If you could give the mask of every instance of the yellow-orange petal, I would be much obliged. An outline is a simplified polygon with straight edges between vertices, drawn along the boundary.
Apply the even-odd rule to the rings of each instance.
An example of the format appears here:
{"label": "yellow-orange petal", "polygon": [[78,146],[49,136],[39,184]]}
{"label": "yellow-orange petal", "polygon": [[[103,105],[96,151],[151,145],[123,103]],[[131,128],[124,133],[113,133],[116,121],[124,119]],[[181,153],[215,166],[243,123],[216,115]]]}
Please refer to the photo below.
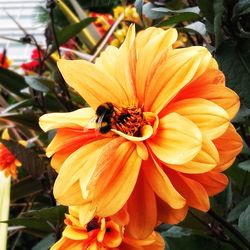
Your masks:
{"label": "yellow-orange petal", "polygon": [[144,239],[134,239],[133,236],[126,235],[126,231],[124,237],[123,242],[121,246],[121,250],[163,250],[164,248],[164,241],[160,234],[154,231],[153,231],[151,235],[148,237]]}
{"label": "yellow-orange petal", "polygon": [[142,165],[143,173],[146,176],[147,180],[151,187],[158,196],[171,207],[175,209],[179,209],[185,206],[186,202],[184,198],[179,194],[173,186],[169,179],[165,173],[157,163],[158,162],[152,162],[154,161],[150,158],[147,162],[143,162],[143,167]]}
{"label": "yellow-orange petal", "polygon": [[125,141],[112,153],[112,158],[111,156],[107,162],[107,155],[104,160],[100,159],[95,174],[92,179],[92,183],[90,183],[88,188],[90,191],[93,205],[97,210],[97,214],[104,217],[110,216],[114,214],[123,207],[132,192],[138,177],[139,172],[141,164],[141,159],[138,155],[136,151],[136,146],[133,142]]}
{"label": "yellow-orange petal", "polygon": [[199,69],[200,65],[203,65],[203,57],[208,53],[209,53],[206,49],[198,47],[191,47],[186,50],[182,51],[184,53],[176,53],[169,57],[165,64],[156,72],[151,80],[149,85],[145,92],[145,97],[144,110],[153,112],[158,113],[177,95],[179,91],[189,83],[194,77]]}
{"label": "yellow-orange petal", "polygon": [[195,174],[204,173],[209,171],[216,167],[219,161],[219,154],[216,147],[215,146],[212,141],[204,136],[203,135],[202,147],[198,154],[190,161],[181,165],[175,165],[167,164],[168,167],[173,169],[174,170],[184,173],[191,173]]}
{"label": "yellow-orange petal", "polygon": [[115,71],[116,61],[119,55],[118,54],[119,51],[117,47],[110,45],[106,47],[106,48],[102,53],[101,51],[100,57],[97,58],[95,64],[95,65],[101,69],[101,70],[106,71],[111,75],[113,76],[115,75]]}
{"label": "yellow-orange petal", "polygon": [[84,145],[90,142],[95,139],[97,140],[101,138],[96,131],[97,130],[91,129],[87,130],[84,132],[83,128],[59,128],[55,136],[51,142],[48,146],[46,150],[46,153],[47,157],[50,157],[55,153],[62,150],[67,149],[71,151],[73,147],[75,150]]}
{"label": "yellow-orange petal", "polygon": [[148,150],[144,143],[142,142],[135,142],[136,146],[137,153],[142,160],[147,160],[148,158]]}
{"label": "yellow-orange petal", "polygon": [[221,107],[228,112],[230,120],[235,116],[238,111],[240,104],[238,95],[232,90],[224,86],[224,76],[222,72],[218,70],[210,70],[205,71],[199,78],[192,82],[177,95],[174,101],[191,98],[201,98],[206,99],[213,102]]}
{"label": "yellow-orange petal", "polygon": [[[98,159],[97,157],[103,146],[111,140],[111,138],[101,140],[92,142],[80,148],[69,156],[65,161],[60,170],[54,185],[54,195],[57,200],[61,203],[65,205],[78,205],[83,203],[83,199],[81,200],[77,200],[75,204],[67,204],[67,200],[68,194],[72,188],[75,183],[79,183],[80,178],[85,178],[86,181],[89,181],[95,169],[95,165]],[[86,200],[88,194],[87,190],[83,189],[81,184],[82,194]]]}
{"label": "yellow-orange petal", "polygon": [[95,111],[91,108],[83,108],[72,112],[62,113],[54,113],[46,114],[40,117],[39,122],[40,127],[45,131],[45,132],[52,129],[63,128],[63,127],[74,128],[85,127],[93,116],[95,115]]}
{"label": "yellow-orange petal", "polygon": [[[106,227],[104,231],[103,232],[105,233],[103,238],[102,243],[106,246],[110,248],[114,248],[119,247],[122,242],[122,234],[120,226],[116,224],[112,221],[107,221],[106,223]],[[108,228],[110,230],[105,230]],[[98,238],[99,234],[98,236],[97,234],[97,240]]]}
{"label": "yellow-orange petal", "polygon": [[161,250],[165,249],[165,244],[164,240],[160,234],[156,232],[153,232],[151,237],[154,238],[155,242],[150,245],[148,245],[144,246],[144,250]]}
{"label": "yellow-orange petal", "polygon": [[79,182],[75,182],[77,183],[72,184],[70,188],[66,191],[65,195],[59,196],[57,199],[57,196],[55,194],[55,189],[53,190],[54,196],[55,196],[58,203],[64,205],[68,206],[81,205],[84,203],[84,200],[82,196],[81,189]]}
{"label": "yellow-orange petal", "polygon": [[224,134],[218,138],[213,141],[215,145],[216,146],[220,156],[220,161],[217,166],[214,170],[220,172],[225,170],[232,165],[236,157],[241,151],[243,146],[242,139],[238,133],[236,131],[232,124],[230,124],[228,128]]}
{"label": "yellow-orange petal", "polygon": [[[151,27],[150,27],[146,29],[137,33],[136,38],[136,46],[139,48],[144,48],[147,43],[152,39],[160,34],[164,32],[164,30],[159,28]],[[139,52],[140,54],[140,51]]]}
{"label": "yellow-orange petal", "polygon": [[10,140],[10,135],[9,137],[8,129],[4,129],[1,137],[2,137],[2,139],[6,140]]}
{"label": "yellow-orange petal", "polygon": [[159,126],[156,135],[148,139],[147,142],[149,146],[157,157],[158,158],[165,163],[174,164],[183,164],[193,159],[197,155],[201,148],[202,144],[202,136],[199,129],[193,122],[186,118],[176,113],[172,113],[160,119]]}
{"label": "yellow-orange petal", "polygon": [[79,205],[79,210],[78,214],[80,225],[83,226],[90,222],[94,217],[95,215],[96,210],[94,209],[93,208],[91,202],[89,202],[84,204],[80,206]]}
{"label": "yellow-orange petal", "polygon": [[[84,168],[85,170],[84,174],[79,177],[79,179],[82,191],[83,197],[87,198],[92,199],[92,193],[89,197],[89,186],[93,185],[97,180],[102,172],[105,168],[106,164],[109,164],[110,159],[110,155],[117,149],[124,140],[123,138],[119,137],[115,138],[110,138],[105,140],[105,144],[95,153],[91,155],[91,151],[87,156],[86,154],[86,163]],[[113,173],[110,171],[108,176],[105,179],[101,180],[102,183],[107,182],[113,177]],[[94,209],[93,207],[92,210]]]}
{"label": "yellow-orange petal", "polygon": [[139,137],[135,136],[131,136],[124,133],[115,129],[112,129],[113,132],[122,137],[130,141],[138,142],[143,141],[149,138],[153,133],[153,129],[151,125],[145,125],[141,128],[140,133],[141,131],[141,136]]}
{"label": "yellow-orange petal", "polygon": [[212,196],[217,194],[223,191],[228,184],[228,179],[224,174],[216,172],[217,171],[211,171],[203,174],[191,175],[187,175],[188,177],[199,182],[206,190],[209,196]]}
{"label": "yellow-orange petal", "polygon": [[113,221],[117,224],[123,226],[128,224],[129,222],[129,214],[127,210],[127,204],[125,204],[118,212],[111,216],[112,221]]}
{"label": "yellow-orange petal", "polygon": [[73,240],[83,240],[88,238],[88,233],[83,231],[84,230],[77,229],[70,226],[67,226],[64,230],[62,234],[63,237],[66,237]]}
{"label": "yellow-orange petal", "polygon": [[186,177],[185,175],[168,169],[169,170],[165,170],[167,173],[171,181],[178,192],[186,199],[187,203],[187,205],[205,212],[209,209],[210,205],[208,195],[204,187],[198,182]]}
{"label": "yellow-orange petal", "polygon": [[79,206],[69,206],[68,208],[69,214],[65,214],[65,219],[64,221],[66,225],[72,226],[78,228],[82,227],[81,226],[80,222],[79,221]]}
{"label": "yellow-orange petal", "polygon": [[81,250],[82,248],[82,241],[77,241],[73,240],[63,237],[53,245],[50,249],[51,250],[61,250],[65,249],[76,250]]}
{"label": "yellow-orange petal", "polygon": [[51,160],[50,164],[54,169],[56,172],[60,172],[59,171],[63,163],[68,157],[70,155],[76,150],[79,148],[74,149],[74,148],[71,150],[65,149],[60,151],[57,153],[55,153]]}
{"label": "yellow-orange petal", "polygon": [[[120,85],[113,76],[108,74],[106,71],[102,70],[94,64],[83,60],[74,60],[72,61],[63,59],[58,61],[58,66],[66,82],[79,93],[94,110],[101,104],[108,102],[118,105],[122,103],[127,104],[131,102],[131,100],[128,100],[127,93],[124,91],[123,86]],[[110,91],[114,89],[116,91]]]}
{"label": "yellow-orange petal", "polygon": [[[156,70],[160,68],[162,63],[164,62],[168,56],[169,50],[172,50],[172,44],[176,41],[177,37],[177,31],[174,29],[169,29],[165,31],[161,29],[151,28],[148,30],[140,32],[136,40],[136,44],[138,52],[137,60],[136,65],[136,79],[135,84],[137,97],[140,105],[144,104],[144,93],[146,88],[154,74]],[[155,33],[154,30],[159,30],[155,36],[148,40],[144,44],[145,36],[150,36],[151,32]],[[139,46],[143,44],[143,47]],[[144,41],[139,41],[142,39]]]}
{"label": "yellow-orange petal", "polygon": [[[109,156],[113,156],[115,155],[117,150],[121,145],[121,144],[125,142],[125,139],[121,137],[115,137],[103,146],[102,150],[100,151],[99,158],[96,164],[95,171],[92,178],[91,179],[86,181],[85,177],[83,176],[80,181],[82,182],[81,184],[88,193],[90,189],[91,191],[91,187],[94,188],[92,191],[95,189],[96,184],[100,179],[104,186],[108,184],[116,173],[116,171],[118,171],[115,167],[113,168],[108,169],[108,167],[113,158]],[[105,178],[99,179],[100,177],[105,171],[109,171],[107,175]],[[129,152],[123,152],[124,155],[131,153]],[[92,198],[93,192],[91,192],[90,200]],[[120,162],[122,159],[121,157]]]}
{"label": "yellow-orange petal", "polygon": [[151,234],[155,227],[157,223],[157,210],[155,196],[153,191],[143,174],[140,174],[135,187],[127,203],[128,212],[130,217],[129,223],[126,227],[126,231],[136,239],[145,239]]}
{"label": "yellow-orange petal", "polygon": [[175,112],[187,118],[193,122],[198,126],[202,133],[202,134],[212,140],[218,137],[224,133],[227,129],[229,125],[229,117],[226,111],[222,108],[216,104],[210,101],[200,98],[191,98],[172,103],[167,109],[167,113]]}
{"label": "yellow-orange petal", "polygon": [[188,207],[187,205],[182,208],[178,209],[174,209],[170,207],[167,203],[162,200],[158,198],[157,201],[157,207],[158,219],[162,222],[168,224],[176,224],[182,221],[186,216],[188,211]]}
{"label": "yellow-orange petal", "polygon": [[[120,85],[123,90],[125,95],[127,96],[127,100],[133,101],[135,100],[135,96],[133,80],[133,68],[135,64],[134,60],[135,58],[135,51],[136,50],[132,49],[134,43],[135,33],[135,29],[134,25],[131,25],[128,30],[126,38],[124,42],[119,49],[113,46],[108,46],[105,50],[96,61],[95,65],[103,71],[108,71],[109,75],[113,76]],[[122,103],[125,104],[127,103]]]}
{"label": "yellow-orange petal", "polygon": [[[115,62],[115,68],[114,75],[119,84],[123,89],[127,96],[127,98],[128,102],[124,103],[121,99],[120,103],[126,104],[130,104],[135,102],[136,98],[134,84],[134,69],[136,61],[136,53],[134,44],[135,36],[135,25],[130,25],[129,29],[128,29],[126,37],[123,43],[119,49],[117,54],[118,54],[117,58]],[[115,92],[118,90],[112,88]],[[117,95],[117,93],[114,94]]]}

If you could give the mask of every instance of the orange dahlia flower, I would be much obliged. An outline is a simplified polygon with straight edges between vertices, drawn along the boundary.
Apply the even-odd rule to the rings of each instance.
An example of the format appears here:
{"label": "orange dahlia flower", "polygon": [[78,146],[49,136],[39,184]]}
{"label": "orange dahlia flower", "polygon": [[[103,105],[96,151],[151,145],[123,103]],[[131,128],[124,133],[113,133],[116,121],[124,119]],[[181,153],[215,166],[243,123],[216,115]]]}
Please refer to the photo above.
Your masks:
{"label": "orange dahlia flower", "polygon": [[69,214],[66,214],[65,222],[66,226],[62,234],[62,238],[51,247],[51,250],[77,249],[82,250],[107,250],[111,249],[122,250],[134,249],[157,250],[164,250],[164,241],[160,235],[156,232],[152,232],[146,239],[142,240],[133,239],[130,235],[126,233],[126,228],[115,223],[111,218],[107,218],[95,217],[88,223],[84,225],[81,221],[79,217],[79,211],[78,207],[69,207]]}
{"label": "orange dahlia flower", "polygon": [[[3,171],[6,177],[7,176],[12,176],[12,178],[16,179],[17,175],[17,167],[20,167],[21,165],[21,164],[9,150],[1,143],[0,144],[0,171]],[[2,139],[7,140],[9,140],[9,135],[6,129],[3,133],[2,135]]]}
{"label": "orange dahlia flower", "polygon": [[103,217],[108,217],[122,209],[128,211],[131,222],[129,230],[137,232],[137,237],[143,238],[151,233],[158,220],[168,223],[177,223],[185,217],[188,206],[205,211],[209,209],[209,196],[219,193],[226,187],[229,179],[221,172],[230,166],[241,149],[242,145],[241,139],[230,122],[237,112],[240,104],[237,94],[225,86],[224,77],[216,62],[206,48],[197,46],[187,48],[173,49],[172,45],[177,40],[177,33],[175,29],[164,30],[152,27],[140,32],[136,37],[134,26],[130,26],[126,39],[120,48],[108,46],[94,64],[81,60],[70,61],[64,60],[59,61],[58,66],[66,82],[77,91],[91,106],[68,113],[47,114],[41,117],[40,125],[44,131],[57,128],[57,133],[47,149],[47,155],[52,157],[52,166],[59,172],[54,187],[54,194],[59,203],[66,205],[81,205],[86,208],[86,212]]}

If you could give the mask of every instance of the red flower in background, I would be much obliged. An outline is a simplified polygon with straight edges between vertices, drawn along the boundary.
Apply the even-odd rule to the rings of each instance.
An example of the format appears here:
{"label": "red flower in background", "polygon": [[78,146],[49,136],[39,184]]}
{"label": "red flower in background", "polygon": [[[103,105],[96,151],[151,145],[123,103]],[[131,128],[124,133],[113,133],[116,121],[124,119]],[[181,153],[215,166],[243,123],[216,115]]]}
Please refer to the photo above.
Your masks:
{"label": "red flower in background", "polygon": [[0,66],[7,69],[8,67],[9,69],[10,63],[11,65],[10,61],[6,56],[6,50],[4,49],[3,53],[0,53]]}
{"label": "red flower in background", "polygon": [[[23,69],[25,73],[35,72],[38,73],[39,69],[39,52],[37,48],[33,50],[31,56],[31,61],[26,63],[21,64],[21,68]],[[45,50],[41,50],[40,53],[40,57],[42,58],[44,51]]]}
{"label": "red flower in background", "polygon": [[96,22],[95,20],[94,24],[101,36],[103,36],[114,22],[114,17],[112,15],[108,14],[104,14],[92,12],[91,14],[90,12],[90,16],[96,18]]}

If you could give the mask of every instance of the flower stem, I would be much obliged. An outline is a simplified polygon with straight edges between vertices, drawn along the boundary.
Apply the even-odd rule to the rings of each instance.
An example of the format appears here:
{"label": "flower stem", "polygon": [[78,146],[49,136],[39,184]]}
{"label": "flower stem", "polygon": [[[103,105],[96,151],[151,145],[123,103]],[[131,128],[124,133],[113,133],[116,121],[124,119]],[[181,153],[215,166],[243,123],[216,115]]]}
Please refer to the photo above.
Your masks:
{"label": "flower stem", "polygon": [[[9,175],[7,178],[1,170],[0,175],[0,221],[7,221],[9,217],[9,213],[10,197],[10,188],[11,178]],[[2,248],[0,249],[7,249],[7,242],[8,224],[6,223],[0,223],[0,245]]]}
{"label": "flower stem", "polygon": [[211,209],[207,213],[219,222],[226,228],[241,241],[244,245],[248,247],[249,250],[250,248],[250,243],[236,228],[229,223],[223,218],[218,215]]}

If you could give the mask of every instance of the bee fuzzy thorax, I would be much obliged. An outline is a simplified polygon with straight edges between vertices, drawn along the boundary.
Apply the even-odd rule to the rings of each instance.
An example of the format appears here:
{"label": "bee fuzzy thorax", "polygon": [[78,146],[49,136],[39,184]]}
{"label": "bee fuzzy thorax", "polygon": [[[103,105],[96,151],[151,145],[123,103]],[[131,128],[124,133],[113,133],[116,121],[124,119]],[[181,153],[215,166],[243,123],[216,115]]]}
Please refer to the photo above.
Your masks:
{"label": "bee fuzzy thorax", "polygon": [[144,125],[148,124],[146,120],[145,120],[143,116],[143,112],[141,108],[132,106],[126,107],[118,107],[112,104],[107,102],[99,106],[96,111],[97,119],[96,118],[97,127],[99,128],[99,132],[104,134],[109,132],[111,129],[115,129],[124,133],[131,136],[141,136],[141,129]]}

